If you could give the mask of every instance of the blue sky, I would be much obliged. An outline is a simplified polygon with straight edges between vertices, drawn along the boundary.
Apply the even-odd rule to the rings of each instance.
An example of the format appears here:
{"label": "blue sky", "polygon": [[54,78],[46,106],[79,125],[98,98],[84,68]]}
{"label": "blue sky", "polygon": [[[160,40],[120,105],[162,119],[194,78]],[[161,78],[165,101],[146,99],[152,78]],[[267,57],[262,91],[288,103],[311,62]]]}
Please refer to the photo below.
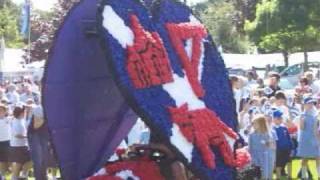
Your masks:
{"label": "blue sky", "polygon": [[[43,10],[50,10],[50,9],[54,4],[55,2],[56,4],[57,0],[31,0],[33,3],[35,7],[35,8]],[[193,4],[204,1],[206,0],[187,0],[188,4]],[[23,0],[11,0],[14,2],[20,4],[18,3],[22,3],[25,1]]]}

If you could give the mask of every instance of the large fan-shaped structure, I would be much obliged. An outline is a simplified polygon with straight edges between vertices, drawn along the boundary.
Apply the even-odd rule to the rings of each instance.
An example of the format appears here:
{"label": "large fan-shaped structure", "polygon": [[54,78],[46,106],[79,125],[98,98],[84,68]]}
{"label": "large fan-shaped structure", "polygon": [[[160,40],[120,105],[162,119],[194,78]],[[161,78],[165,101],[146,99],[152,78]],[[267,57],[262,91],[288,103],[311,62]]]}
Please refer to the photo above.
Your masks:
{"label": "large fan-shaped structure", "polygon": [[57,34],[47,65],[44,83],[44,105],[52,138],[58,157],[64,179],[76,180],[88,177],[104,164],[135,122],[136,116],[130,109],[127,104],[141,117],[156,135],[157,141],[163,143],[176,154],[179,159],[200,178],[204,180],[223,179],[234,179],[234,163],[233,144],[237,138],[235,131],[237,124],[234,102],[232,92],[224,63],[204,25],[193,15],[191,10],[183,4],[174,0],[144,0],[149,3],[137,0],[102,0],[98,9],[98,0],[83,0],[72,9]]}
{"label": "large fan-shaped structure", "polygon": [[52,138],[62,173],[63,179],[70,180],[77,180],[82,179],[91,175],[99,169],[108,159],[115,149],[126,136],[138,117],[131,111],[126,102],[122,97],[112,78],[105,59],[105,54],[100,45],[100,41],[95,28],[96,22],[96,17],[98,0],[83,0],[73,8],[65,19],[56,36],[47,65],[43,85],[44,106],[46,115]]}

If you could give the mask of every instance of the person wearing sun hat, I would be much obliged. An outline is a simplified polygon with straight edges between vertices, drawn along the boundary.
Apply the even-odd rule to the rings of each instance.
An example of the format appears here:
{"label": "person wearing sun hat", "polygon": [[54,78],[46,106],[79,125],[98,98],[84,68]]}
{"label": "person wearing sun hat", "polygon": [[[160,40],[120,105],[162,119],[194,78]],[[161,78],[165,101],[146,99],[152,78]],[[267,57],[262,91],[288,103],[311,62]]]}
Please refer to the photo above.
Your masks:
{"label": "person wearing sun hat", "polygon": [[[291,150],[293,146],[291,140],[288,129],[283,123],[283,117],[284,113],[279,109],[275,109],[272,113],[273,123],[273,129],[276,133],[277,138],[276,140],[276,144],[277,148],[276,151],[276,168],[277,178],[279,178],[280,179],[283,172],[288,162],[290,162],[290,156]],[[291,175],[291,172],[288,172],[289,176]]]}
{"label": "person wearing sun hat", "polygon": [[308,159],[313,158],[317,160],[317,168],[318,176],[320,173],[320,164],[319,160],[320,154],[320,147],[319,140],[317,136],[318,123],[317,117],[318,113],[315,106],[316,102],[314,98],[310,96],[306,96],[303,101],[304,105],[304,111],[301,116],[300,121],[300,127],[299,131],[297,155],[298,157],[302,158],[302,178],[305,179],[307,178],[307,169]]}

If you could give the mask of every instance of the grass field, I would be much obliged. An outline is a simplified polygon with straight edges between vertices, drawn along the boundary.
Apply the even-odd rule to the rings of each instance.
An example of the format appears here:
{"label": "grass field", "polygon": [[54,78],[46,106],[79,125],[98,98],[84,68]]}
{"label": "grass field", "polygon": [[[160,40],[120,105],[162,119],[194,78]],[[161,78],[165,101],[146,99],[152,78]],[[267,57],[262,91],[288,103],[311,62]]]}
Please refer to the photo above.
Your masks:
{"label": "grass field", "polygon": [[[293,163],[293,167],[292,165],[293,171],[293,179],[298,179],[297,176],[301,167],[301,161],[299,160],[294,160]],[[309,163],[309,168],[313,176],[313,179],[317,179],[316,162],[312,160],[310,160]],[[10,180],[10,178],[11,177],[7,176],[6,180]],[[34,180],[34,178],[30,178],[27,180]],[[276,178],[275,174],[274,176],[274,180]],[[284,180],[287,178],[282,178],[282,180]]]}
{"label": "grass field", "polygon": [[[295,179],[298,179],[297,176],[301,167],[301,160],[294,160],[293,163],[292,168],[293,173],[292,177]],[[309,168],[313,176],[313,179],[317,179],[317,177],[316,162],[314,160],[310,160],[308,164],[309,166]]]}

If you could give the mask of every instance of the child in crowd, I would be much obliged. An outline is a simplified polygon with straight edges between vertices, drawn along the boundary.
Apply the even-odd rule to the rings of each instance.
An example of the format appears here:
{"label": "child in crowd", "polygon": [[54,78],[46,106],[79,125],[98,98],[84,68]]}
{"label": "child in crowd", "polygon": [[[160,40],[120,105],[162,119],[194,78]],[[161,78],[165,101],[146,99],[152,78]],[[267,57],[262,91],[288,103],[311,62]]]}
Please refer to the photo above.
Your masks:
{"label": "child in crowd", "polygon": [[292,156],[296,156],[296,150],[298,142],[297,136],[298,138],[298,127],[297,125],[302,111],[301,98],[301,97],[296,94],[295,95],[292,102],[289,106],[289,113],[290,121],[287,122],[287,126],[289,131],[290,136],[291,136],[294,147]]}
{"label": "child in crowd", "polygon": [[[281,110],[277,110],[273,111],[273,121],[274,123],[273,128],[276,133],[277,137],[276,144],[276,170],[277,178],[280,179],[283,174],[285,168],[288,162],[290,162],[290,157],[292,146],[292,144],[288,129],[283,123],[283,117],[282,119],[283,114]],[[291,172],[288,172],[289,177],[291,178]]]}
{"label": "child in crowd", "polygon": [[229,78],[232,88],[233,92],[236,105],[236,112],[239,113],[240,111],[240,105],[242,97],[242,92],[240,88],[240,82],[238,77],[236,76],[230,76],[230,78]]}
{"label": "child in crowd", "polygon": [[240,117],[240,121],[239,123],[241,128],[243,128],[247,126],[249,124],[251,124],[252,117],[258,113],[260,112],[260,107],[259,100],[257,98],[253,98],[247,103],[246,103],[243,109],[240,113],[239,115]]}
{"label": "child in crowd", "polygon": [[268,128],[269,128],[273,131],[272,127],[273,123],[273,113],[274,109],[272,108],[270,109],[264,113],[264,115],[266,119]]}
{"label": "child in crowd", "polygon": [[12,162],[12,180],[17,180],[19,177],[22,170],[24,164],[30,161],[30,157],[28,148],[27,133],[27,129],[25,117],[25,111],[24,107],[22,107],[16,106],[13,111],[13,115],[14,117],[12,121],[11,122],[11,129],[10,150],[10,162]]}
{"label": "child in crowd", "polygon": [[283,113],[283,120],[286,122],[289,118],[289,110],[287,106],[287,98],[284,92],[280,91],[278,91],[275,95],[275,100],[273,106],[273,107],[282,111]]}
{"label": "child in crowd", "polygon": [[265,81],[261,78],[259,78],[257,79],[258,89],[263,89],[265,87],[264,82]]}
{"label": "child in crowd", "polygon": [[291,104],[290,102],[288,109],[289,107],[289,112],[290,118],[292,121],[296,121],[296,120],[298,121],[302,111],[302,96],[300,96],[297,94],[295,94],[293,100]]}
{"label": "child in crowd", "polygon": [[312,93],[312,90],[310,86],[309,87],[309,82],[307,78],[306,77],[302,77],[300,80],[299,84],[295,89],[296,93],[301,96],[303,96],[305,94]]}
{"label": "child in crowd", "polygon": [[255,117],[253,121],[253,125],[254,131],[250,134],[249,139],[249,151],[251,154],[253,164],[259,167],[260,167],[262,174],[262,178],[265,179],[272,179],[273,172],[275,159],[275,149],[276,147],[275,142],[276,138],[274,134],[270,131],[267,125],[267,121],[265,117],[262,115],[258,115],[260,116]]}
{"label": "child in crowd", "polygon": [[239,115],[240,123],[239,121],[240,129],[240,134],[246,143],[247,141],[248,143],[248,137],[250,132],[252,128],[252,121],[254,116],[260,113],[259,100],[255,98],[253,98],[246,104],[243,110]]}
{"label": "child in crowd", "polygon": [[9,120],[7,117],[7,107],[4,105],[0,104],[0,180],[2,176],[4,176],[7,170],[8,165],[8,161],[10,142],[10,127]]}
{"label": "child in crowd", "polygon": [[265,97],[261,97],[259,101],[260,101],[259,105],[260,103],[260,109],[262,113],[266,113],[266,111],[268,111],[271,107],[271,105],[269,99]]}
{"label": "child in crowd", "polygon": [[287,169],[289,177],[292,177],[292,160],[297,157],[297,153],[298,139],[297,141],[298,133],[298,127],[292,119],[290,114],[290,120],[285,123],[287,124],[285,124],[288,129],[289,134],[291,139],[292,146],[290,156],[290,160],[287,165]]}
{"label": "child in crowd", "polygon": [[300,121],[300,125],[298,141],[299,142],[297,152],[297,156],[302,158],[301,170],[303,179],[307,179],[307,170],[308,160],[309,158],[313,158],[317,159],[317,167],[318,177],[320,174],[320,166],[319,162],[320,152],[320,147],[318,137],[317,138],[318,134],[317,128],[318,129],[317,119],[318,113],[315,107],[315,101],[312,97],[308,97],[304,99],[304,111],[301,117]]}

